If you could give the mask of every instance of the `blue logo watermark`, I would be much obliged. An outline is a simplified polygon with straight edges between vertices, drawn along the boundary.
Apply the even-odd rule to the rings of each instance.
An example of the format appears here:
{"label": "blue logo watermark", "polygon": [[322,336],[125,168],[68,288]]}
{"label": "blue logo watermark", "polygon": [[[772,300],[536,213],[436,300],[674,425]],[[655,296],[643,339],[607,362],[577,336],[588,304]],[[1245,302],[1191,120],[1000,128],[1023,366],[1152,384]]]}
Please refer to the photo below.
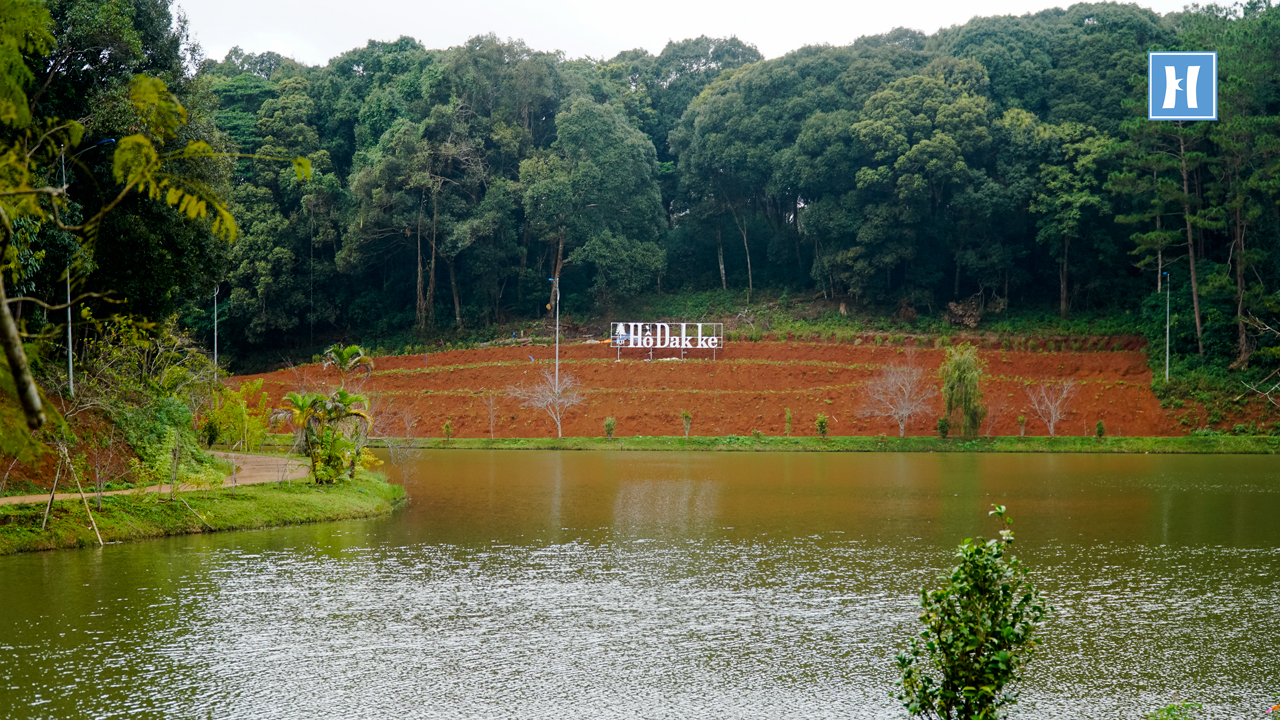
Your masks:
{"label": "blue logo watermark", "polygon": [[1217,120],[1217,52],[1149,52],[1149,89],[1148,120],[1197,120],[1206,121]]}

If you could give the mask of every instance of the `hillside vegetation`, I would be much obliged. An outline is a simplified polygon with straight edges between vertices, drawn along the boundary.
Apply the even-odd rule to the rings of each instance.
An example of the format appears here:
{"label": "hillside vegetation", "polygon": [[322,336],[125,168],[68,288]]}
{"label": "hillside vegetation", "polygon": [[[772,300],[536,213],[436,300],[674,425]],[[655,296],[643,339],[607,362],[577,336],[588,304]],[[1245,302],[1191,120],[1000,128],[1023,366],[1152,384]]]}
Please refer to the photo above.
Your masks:
{"label": "hillside vegetation", "polygon": [[[61,4],[54,14],[55,60],[107,42],[121,50],[71,73],[56,62],[37,68],[31,105],[37,115],[90,118],[83,146],[117,136],[114,102],[134,72],[164,76],[189,111],[188,134],[243,153],[310,158],[315,173],[305,181],[277,163],[245,158],[208,176],[226,189],[243,235],[231,246],[197,223],[139,197],[117,211],[99,241],[86,286],[127,298],[132,312],[155,318],[181,310],[187,325],[211,342],[211,291],[220,287],[222,353],[234,363],[311,352],[335,339],[401,345],[494,334],[494,326],[545,314],[551,277],[561,276],[566,313],[596,317],[633,298],[674,291],[736,290],[746,306],[761,289],[840,298],[854,308],[902,318],[951,316],[956,322],[984,322],[1005,313],[1131,312],[1143,329],[1163,328],[1162,271],[1173,288],[1174,351],[1194,365],[1271,364],[1273,340],[1253,332],[1245,320],[1273,316],[1280,220],[1276,206],[1280,10],[1263,5],[1213,6],[1162,16],[1130,4],[1080,4],[1019,17],[985,17],[928,36],[905,28],[840,47],[808,47],[765,61],[746,39],[702,37],[671,43],[656,55],[632,49],[605,60],[574,59],[485,35],[439,51],[409,38],[368,44],[312,68],[267,51],[201,62],[168,12],[138,0],[136,12],[112,15],[86,0]],[[1145,53],[1161,48],[1219,51],[1220,123],[1146,122]],[[70,245],[46,227],[31,242],[44,261],[28,263],[30,293],[52,301]],[[90,152],[68,169],[73,198],[91,207],[108,171],[109,153]],[[102,20],[100,37],[86,37],[70,19],[91,11]]]}
{"label": "hillside vegetation", "polygon": [[[212,346],[215,291],[221,364],[240,373],[313,356],[335,341],[405,353],[546,333],[556,278],[568,327],[600,327],[607,318],[743,318],[750,334],[768,330],[941,335],[968,332],[1064,339],[1081,335],[1145,335],[1150,366],[1164,370],[1165,303],[1169,306],[1174,384],[1155,378],[1160,399],[1233,396],[1280,368],[1280,252],[1280,10],[1265,4],[1199,7],[1162,16],[1133,4],[1080,4],[1017,17],[981,17],[930,35],[903,28],[841,46],[805,47],[766,61],[747,39],[698,37],[670,43],[657,54],[629,49],[609,59],[577,59],[484,35],[436,50],[407,37],[353,49],[320,66],[306,66],[270,51],[204,59],[166,3],[132,0],[121,5],[71,0],[47,7],[48,41],[13,51],[21,119],[78,118],[83,128],[73,155],[40,159],[30,166],[57,187],[66,221],[95,212],[115,190],[112,144],[138,127],[137,77],[160,77],[184,121],[165,130],[164,143],[206,142],[209,150],[185,171],[202,198],[225,199],[240,233],[232,244],[194,209],[161,194],[129,193],[83,238],[69,234],[45,212],[20,213],[4,235],[6,280],[17,320],[50,359],[62,351],[61,311],[40,308],[67,295],[63,273],[71,267],[76,352],[109,331],[98,319],[123,311],[134,319],[172,317],[203,346]],[[1219,123],[1150,122],[1145,119],[1146,53],[1172,49],[1216,50],[1219,58]],[[280,158],[306,157],[311,172],[297,172]],[[18,142],[20,124],[5,125],[6,141]],[[48,362],[45,377],[57,386],[57,364]]]}

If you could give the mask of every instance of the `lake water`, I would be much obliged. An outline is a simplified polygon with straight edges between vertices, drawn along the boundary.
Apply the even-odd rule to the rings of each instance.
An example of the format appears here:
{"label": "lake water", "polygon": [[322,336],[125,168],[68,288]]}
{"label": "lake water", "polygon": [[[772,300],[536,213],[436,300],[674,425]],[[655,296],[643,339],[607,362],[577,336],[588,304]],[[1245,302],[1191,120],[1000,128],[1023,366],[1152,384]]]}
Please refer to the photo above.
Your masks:
{"label": "lake water", "polygon": [[1204,703],[1208,718],[1259,718],[1280,691],[1280,487],[1274,458],[1258,456],[691,453],[426,451],[390,473],[410,490],[410,506],[387,518],[0,557],[0,718],[901,718],[893,698],[893,658],[915,631],[919,588],[953,563],[951,552],[963,538],[999,530],[986,513],[994,502],[1009,506],[1021,557],[1055,608],[1015,716],[1027,718],[1137,718],[1179,696]]}

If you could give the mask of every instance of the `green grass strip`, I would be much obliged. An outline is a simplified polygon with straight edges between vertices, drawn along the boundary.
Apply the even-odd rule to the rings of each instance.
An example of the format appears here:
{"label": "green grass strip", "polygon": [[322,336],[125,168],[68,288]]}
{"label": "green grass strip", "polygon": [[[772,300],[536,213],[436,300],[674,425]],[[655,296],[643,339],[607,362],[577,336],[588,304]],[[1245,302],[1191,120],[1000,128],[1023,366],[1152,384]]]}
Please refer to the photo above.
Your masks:
{"label": "green grass strip", "polygon": [[[375,474],[359,473],[356,480],[321,487],[306,479],[287,482],[282,488],[277,482],[240,486],[232,495],[230,489],[210,490],[207,497],[201,492],[179,492],[183,501],[168,501],[168,493],[143,495],[131,494],[104,497],[101,512],[90,495],[93,514],[103,538],[107,543],[203,532],[251,529],[369,517],[388,513],[405,502],[405,490]],[[0,554],[98,545],[81,500],[56,501],[46,530],[39,529],[45,504],[0,505]]]}

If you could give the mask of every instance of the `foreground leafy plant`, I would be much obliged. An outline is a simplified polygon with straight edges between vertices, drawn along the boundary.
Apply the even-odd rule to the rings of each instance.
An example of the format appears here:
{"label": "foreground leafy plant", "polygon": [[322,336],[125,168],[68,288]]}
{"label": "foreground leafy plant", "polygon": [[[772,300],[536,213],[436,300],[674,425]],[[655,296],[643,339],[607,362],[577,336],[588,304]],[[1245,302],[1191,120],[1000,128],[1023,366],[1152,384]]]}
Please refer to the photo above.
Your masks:
{"label": "foreground leafy plant", "polygon": [[1193,720],[1196,716],[1195,711],[1202,708],[1201,704],[1188,701],[1177,700],[1173,703],[1145,715],[1145,720]]}
{"label": "foreground leafy plant", "polygon": [[1006,525],[997,540],[966,539],[955,552],[961,562],[943,577],[943,589],[922,592],[921,601],[923,630],[897,658],[900,691],[895,696],[913,716],[951,720],[985,720],[1001,717],[1003,708],[1016,702],[1017,693],[1011,688],[1022,679],[1023,671],[1040,642],[1037,632],[1051,607],[1045,605],[1027,579],[1026,570],[1014,556],[1007,554],[1014,537],[1004,507],[996,504],[992,513]]}

